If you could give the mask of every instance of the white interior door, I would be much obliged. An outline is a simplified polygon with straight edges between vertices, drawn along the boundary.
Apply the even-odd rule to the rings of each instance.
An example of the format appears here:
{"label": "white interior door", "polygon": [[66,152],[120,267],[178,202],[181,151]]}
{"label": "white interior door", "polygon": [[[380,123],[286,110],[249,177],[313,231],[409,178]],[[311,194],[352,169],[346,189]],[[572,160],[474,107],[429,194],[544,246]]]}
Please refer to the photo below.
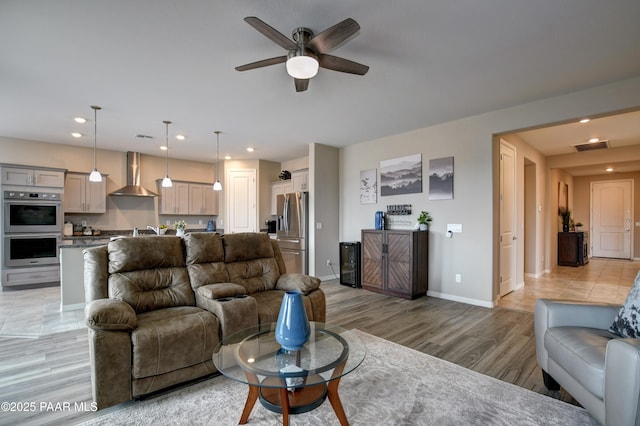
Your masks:
{"label": "white interior door", "polygon": [[599,257],[631,259],[632,223],[632,202],[633,180],[617,180],[615,181],[591,182],[591,236],[592,256]]}
{"label": "white interior door", "polygon": [[499,295],[502,296],[514,290],[515,286],[516,262],[517,258],[516,231],[516,156],[515,147],[501,139],[500,144],[500,282]]}
{"label": "white interior door", "polygon": [[256,177],[256,169],[247,169],[245,170],[229,170],[227,174],[227,220],[227,226],[224,227],[226,233],[257,232],[257,215],[256,200],[257,196]]}

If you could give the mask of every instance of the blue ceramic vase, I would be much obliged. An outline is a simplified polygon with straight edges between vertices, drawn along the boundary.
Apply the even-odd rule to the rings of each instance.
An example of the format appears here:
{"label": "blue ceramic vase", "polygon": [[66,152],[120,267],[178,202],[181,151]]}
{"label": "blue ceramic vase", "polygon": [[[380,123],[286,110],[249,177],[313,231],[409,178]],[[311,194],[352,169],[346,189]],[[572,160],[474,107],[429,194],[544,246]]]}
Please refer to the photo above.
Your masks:
{"label": "blue ceramic vase", "polygon": [[301,291],[286,291],[283,298],[276,325],[275,332],[276,341],[280,344],[283,349],[290,351],[300,350],[308,340],[310,333],[310,327],[304,306]]}

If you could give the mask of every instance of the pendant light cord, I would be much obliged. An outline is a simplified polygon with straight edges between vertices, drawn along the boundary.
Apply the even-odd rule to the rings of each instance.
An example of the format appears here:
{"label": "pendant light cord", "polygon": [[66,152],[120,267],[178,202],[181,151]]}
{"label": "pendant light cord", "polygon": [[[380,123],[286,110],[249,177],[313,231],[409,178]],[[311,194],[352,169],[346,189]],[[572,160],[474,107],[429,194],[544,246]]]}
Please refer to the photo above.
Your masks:
{"label": "pendant light cord", "polygon": [[168,159],[169,149],[168,134],[168,130],[169,124],[172,122],[168,121],[164,121],[164,122],[166,125],[166,174],[165,174],[168,178]]}

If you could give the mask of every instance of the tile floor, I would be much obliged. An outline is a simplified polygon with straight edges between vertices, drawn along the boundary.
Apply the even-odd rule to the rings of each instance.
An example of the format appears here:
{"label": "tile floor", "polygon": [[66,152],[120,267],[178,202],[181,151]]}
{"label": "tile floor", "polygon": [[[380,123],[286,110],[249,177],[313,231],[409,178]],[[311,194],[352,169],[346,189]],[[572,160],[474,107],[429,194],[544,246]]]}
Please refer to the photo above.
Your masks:
{"label": "tile floor", "polygon": [[[539,278],[526,278],[524,287],[507,295],[499,300],[498,306],[522,311],[533,312],[535,301],[539,298],[546,298],[593,302],[621,304],[625,299],[637,273],[640,269],[640,262],[612,259],[591,259],[587,265],[579,267],[558,267]],[[60,287],[46,287],[33,289],[0,291],[0,337],[11,337],[34,338],[44,335],[81,328],[85,327],[83,310],[60,312]]]}
{"label": "tile floor", "polygon": [[35,338],[44,335],[81,328],[85,327],[83,310],[60,312],[60,286],[18,290],[11,289],[0,292],[0,337],[12,337]]}

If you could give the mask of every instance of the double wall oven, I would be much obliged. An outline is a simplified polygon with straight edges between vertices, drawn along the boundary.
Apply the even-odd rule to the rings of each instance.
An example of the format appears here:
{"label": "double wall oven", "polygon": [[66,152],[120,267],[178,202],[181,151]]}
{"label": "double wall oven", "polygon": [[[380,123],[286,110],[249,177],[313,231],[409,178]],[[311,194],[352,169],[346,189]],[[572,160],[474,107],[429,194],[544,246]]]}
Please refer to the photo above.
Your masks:
{"label": "double wall oven", "polygon": [[2,223],[2,286],[34,284],[46,282],[59,281],[59,243],[61,242],[63,225],[62,189],[43,192],[33,192],[34,188],[30,188],[23,190],[3,190]]}

